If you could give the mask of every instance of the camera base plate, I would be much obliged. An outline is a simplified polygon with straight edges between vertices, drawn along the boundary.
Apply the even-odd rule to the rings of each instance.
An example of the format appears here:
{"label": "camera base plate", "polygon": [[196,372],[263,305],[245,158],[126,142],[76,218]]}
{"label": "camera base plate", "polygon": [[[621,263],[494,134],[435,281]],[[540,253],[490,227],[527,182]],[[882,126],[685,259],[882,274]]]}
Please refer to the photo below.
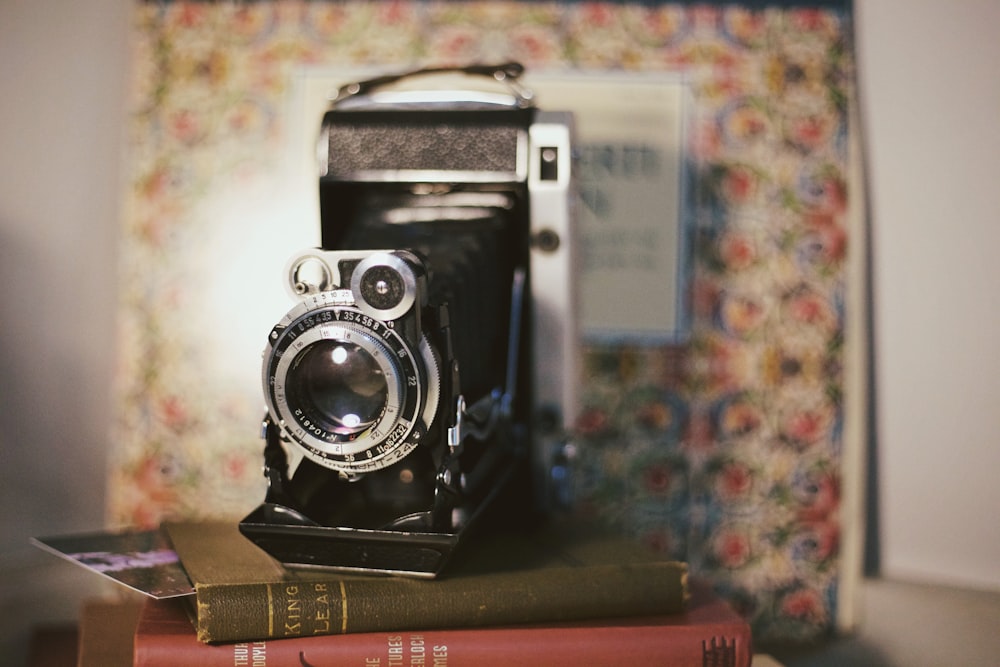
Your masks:
{"label": "camera base plate", "polygon": [[288,509],[264,503],[242,520],[239,527],[242,534],[288,567],[322,568],[353,572],[399,574],[422,578],[434,578],[439,574],[460,542],[461,533],[429,533],[406,531],[375,530],[313,525],[275,524],[274,517]]}

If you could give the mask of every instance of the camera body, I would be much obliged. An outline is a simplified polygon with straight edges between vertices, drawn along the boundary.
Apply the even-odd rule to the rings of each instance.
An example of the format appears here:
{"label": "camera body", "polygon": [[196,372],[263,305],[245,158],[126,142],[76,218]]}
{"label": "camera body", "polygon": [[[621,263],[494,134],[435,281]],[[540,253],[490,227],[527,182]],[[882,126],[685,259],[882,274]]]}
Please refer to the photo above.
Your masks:
{"label": "camera body", "polygon": [[521,67],[508,65],[459,69],[463,75],[485,75],[510,86],[504,95],[455,88],[388,92],[381,89],[423,71],[343,87],[323,120],[318,148],[322,247],[296,253],[287,266],[286,283],[296,305],[270,332],[263,361],[265,466],[268,488],[264,503],[240,523],[242,533],[285,564],[434,577],[463,538],[488,513],[525,524],[546,507],[546,439],[556,439],[575,414],[575,346],[571,175],[572,119],[569,113],[539,111],[517,83]]}

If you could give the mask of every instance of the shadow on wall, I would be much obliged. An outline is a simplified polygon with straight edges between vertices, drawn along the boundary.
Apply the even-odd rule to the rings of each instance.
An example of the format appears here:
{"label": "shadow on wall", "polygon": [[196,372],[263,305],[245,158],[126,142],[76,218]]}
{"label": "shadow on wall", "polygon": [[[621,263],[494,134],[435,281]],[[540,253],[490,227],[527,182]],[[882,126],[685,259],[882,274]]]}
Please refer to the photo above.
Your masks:
{"label": "shadow on wall", "polygon": [[[107,375],[96,372],[84,351],[89,347],[84,337],[105,335],[110,328],[107,322],[89,322],[72,290],[79,285],[63,266],[52,266],[52,251],[15,235],[16,227],[4,219],[0,232],[0,322],[4,322],[0,335],[0,383],[3,407],[0,411],[0,450],[3,462],[0,471],[0,552],[5,558],[31,552],[28,537],[103,524],[109,387],[106,383]],[[52,303],[49,295],[65,295]]]}

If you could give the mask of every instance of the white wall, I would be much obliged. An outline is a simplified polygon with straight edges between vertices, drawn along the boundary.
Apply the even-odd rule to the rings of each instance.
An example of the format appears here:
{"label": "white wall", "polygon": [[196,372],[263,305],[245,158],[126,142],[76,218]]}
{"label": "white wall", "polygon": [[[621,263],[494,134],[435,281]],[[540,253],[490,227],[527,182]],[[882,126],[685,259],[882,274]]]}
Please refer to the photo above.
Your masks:
{"label": "white wall", "polygon": [[865,0],[856,3],[862,114],[866,127],[872,194],[875,307],[883,573],[895,577],[943,581],[1000,589],[1000,413],[1000,299],[1000,4],[994,0]]}
{"label": "white wall", "polygon": [[115,246],[118,223],[127,54],[127,0],[60,1],[40,3],[4,0],[0,5],[0,317],[2,322],[0,440],[2,447],[2,551],[23,549],[27,531],[63,529],[86,523],[99,525],[103,517],[102,479],[110,413],[109,380],[113,362],[115,286]]}
{"label": "white wall", "polygon": [[29,622],[76,618],[79,599],[96,591],[92,581],[29,545],[30,536],[98,528],[103,524],[105,459],[111,411],[109,385],[113,362],[115,241],[118,224],[120,160],[127,58],[129,0],[48,1],[0,0],[0,617],[0,662],[19,665]]}

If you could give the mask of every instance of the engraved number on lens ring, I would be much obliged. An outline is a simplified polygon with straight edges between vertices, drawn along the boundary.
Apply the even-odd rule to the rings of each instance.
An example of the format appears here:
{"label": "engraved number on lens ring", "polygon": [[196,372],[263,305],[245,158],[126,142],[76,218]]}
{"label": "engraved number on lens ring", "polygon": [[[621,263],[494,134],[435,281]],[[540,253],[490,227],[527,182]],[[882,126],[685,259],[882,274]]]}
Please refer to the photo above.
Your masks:
{"label": "engraved number on lens ring", "polygon": [[[392,329],[353,310],[333,311],[342,321],[322,323],[318,326],[299,325],[304,320],[309,320],[315,312],[290,325],[274,344],[269,363],[269,395],[274,411],[286,433],[305,450],[307,456],[325,467],[352,472],[380,469],[402,458],[415,447],[416,443],[407,440],[420,413],[421,399],[419,371],[408,347]],[[289,405],[285,383],[292,364],[310,345],[327,340],[334,340],[359,346],[374,358],[386,380],[386,401],[381,413],[372,426],[355,436],[334,433],[324,429],[309,428],[303,423],[307,418],[299,406]],[[347,322],[344,318],[356,320]]]}

